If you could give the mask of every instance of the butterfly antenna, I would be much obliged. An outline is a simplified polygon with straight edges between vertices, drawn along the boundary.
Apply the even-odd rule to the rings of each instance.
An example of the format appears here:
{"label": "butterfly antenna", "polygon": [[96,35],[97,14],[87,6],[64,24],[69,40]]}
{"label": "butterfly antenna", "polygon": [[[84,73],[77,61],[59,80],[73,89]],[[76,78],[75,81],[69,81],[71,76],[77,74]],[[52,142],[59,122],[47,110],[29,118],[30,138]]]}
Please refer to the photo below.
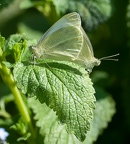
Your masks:
{"label": "butterfly antenna", "polygon": [[118,61],[118,59],[113,59],[112,57],[118,56],[119,54],[120,53],[113,55],[100,58],[99,60],[109,60]]}

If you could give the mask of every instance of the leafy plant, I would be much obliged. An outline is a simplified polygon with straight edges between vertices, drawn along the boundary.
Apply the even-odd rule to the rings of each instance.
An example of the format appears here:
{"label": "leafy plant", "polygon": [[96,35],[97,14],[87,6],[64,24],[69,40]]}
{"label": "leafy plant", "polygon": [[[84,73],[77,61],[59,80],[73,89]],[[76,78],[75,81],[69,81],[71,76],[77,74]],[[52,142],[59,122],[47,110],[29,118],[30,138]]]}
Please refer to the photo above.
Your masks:
{"label": "leafy plant", "polygon": [[[36,40],[28,40],[23,37],[23,35],[15,34],[6,39],[5,37],[0,36],[0,74],[2,79],[9,89],[8,90],[10,94],[5,93],[4,88],[5,86],[2,82],[0,88],[1,92],[0,103],[0,126],[8,131],[9,135],[6,140],[10,143],[24,143],[33,144],[37,143],[52,144],[58,143],[61,144],[92,144],[98,137],[104,128],[106,128],[113,115],[115,112],[115,102],[102,86],[97,86],[99,81],[107,78],[106,75],[102,78],[102,73],[98,72],[96,76],[101,74],[95,81],[95,76],[91,77],[95,83],[94,87],[89,75],[85,69],[81,68],[77,65],[69,62],[51,61],[39,60],[35,62],[32,58],[32,54],[29,49],[30,46],[36,44]],[[96,5],[96,1],[92,3],[83,1],[79,2],[74,0],[61,2],[59,1],[34,1],[25,0],[20,3],[20,7],[26,9],[34,7],[41,12],[52,22],[59,18],[59,16],[68,11],[76,10],[85,18],[83,11],[87,8],[92,7],[89,14],[89,24],[84,20],[87,29],[90,29],[107,19],[110,15],[111,8],[108,1],[102,2],[101,7],[106,4],[108,11],[103,15],[103,9],[100,10]],[[26,27],[24,27],[26,31],[30,30]],[[91,21],[93,16],[95,22]],[[76,9],[78,5],[82,6]],[[70,3],[73,7],[69,7]],[[53,14],[54,19],[51,18]],[[98,13],[95,13],[97,9]],[[90,23],[92,24],[90,28]]]}
{"label": "leafy plant", "polygon": [[[35,64],[30,61],[31,54],[28,48],[30,44],[20,35],[11,35],[11,37],[6,41],[2,35],[0,40],[1,46],[1,76],[4,81],[8,86],[13,93],[15,102],[21,114],[22,121],[19,119],[15,125],[15,122],[11,128],[20,133],[20,137],[18,137],[18,140],[27,140],[28,143],[36,141],[40,134],[41,134],[42,139],[46,144],[49,140],[49,144],[54,142],[53,138],[66,144],[70,136],[70,141],[75,143],[80,142],[73,136],[75,135],[80,141],[84,141],[86,137],[86,133],[90,130],[90,124],[93,117],[93,111],[95,107],[95,99],[94,94],[95,92],[91,80],[89,76],[85,70],[81,68],[78,71],[78,66],[70,63],[63,62],[63,63],[55,61],[49,62],[45,62],[41,60]],[[32,125],[32,115],[28,107],[32,108],[34,112],[36,121],[36,125]],[[14,58],[14,62],[12,63],[8,62],[7,59],[10,56]],[[38,128],[41,133],[36,133],[34,129]],[[113,115],[113,111],[111,114],[108,114],[109,119]],[[23,94],[28,97],[32,97],[33,99],[23,97]],[[95,136],[95,139],[100,132],[100,130]],[[105,119],[104,122],[108,122],[108,119]],[[51,110],[52,108],[56,113]],[[57,136],[54,136],[56,132]],[[61,133],[63,133],[62,138]],[[92,134],[90,134],[90,138]],[[91,124],[94,125],[95,123]],[[50,119],[50,121],[47,120]]]}

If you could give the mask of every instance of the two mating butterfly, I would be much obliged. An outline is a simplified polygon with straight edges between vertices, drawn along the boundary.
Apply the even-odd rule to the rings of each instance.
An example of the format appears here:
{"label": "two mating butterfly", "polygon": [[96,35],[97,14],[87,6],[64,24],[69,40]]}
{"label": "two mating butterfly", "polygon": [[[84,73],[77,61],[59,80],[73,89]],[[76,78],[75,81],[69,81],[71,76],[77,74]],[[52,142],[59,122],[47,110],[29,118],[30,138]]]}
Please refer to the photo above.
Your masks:
{"label": "two mating butterfly", "polygon": [[53,60],[66,61],[70,61],[80,65],[84,67],[89,72],[91,72],[93,67],[96,66],[98,66],[100,64],[100,60],[95,58],[93,53],[93,49],[89,39],[87,35],[83,29],[81,25],[81,21],[80,16],[78,13],[74,12],[64,16],[53,25],[42,37],[36,46],[31,47],[32,52],[33,52],[37,59],[38,58],[49,59]]}

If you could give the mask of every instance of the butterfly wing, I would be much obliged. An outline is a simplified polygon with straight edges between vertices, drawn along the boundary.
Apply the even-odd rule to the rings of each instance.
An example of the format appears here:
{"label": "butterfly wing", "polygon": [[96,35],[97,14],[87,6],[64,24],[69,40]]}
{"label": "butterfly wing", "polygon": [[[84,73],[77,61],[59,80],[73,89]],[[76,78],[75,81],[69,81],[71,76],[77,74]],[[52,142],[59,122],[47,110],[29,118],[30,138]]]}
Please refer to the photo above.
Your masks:
{"label": "butterfly wing", "polygon": [[78,56],[78,58],[83,59],[84,62],[86,58],[87,59],[89,59],[87,60],[93,59],[94,55],[92,46],[90,41],[87,35],[82,27],[80,29],[82,33],[83,37],[83,45],[81,50]]}
{"label": "butterfly wing", "polygon": [[63,61],[71,61],[81,65],[87,69],[89,72],[95,65],[99,65],[100,64],[100,60],[99,60],[94,57],[93,50],[91,43],[87,35],[81,26],[81,20],[79,14],[75,12],[63,16],[59,21],[58,21],[44,34],[39,42],[36,47],[32,47],[32,50],[36,56],[37,57],[39,58],[42,57],[45,59],[49,59]]}
{"label": "butterfly wing", "polygon": [[98,66],[100,64],[100,60],[96,59],[94,56],[93,49],[90,41],[87,35],[81,26],[81,30],[83,35],[83,45],[81,50],[76,60],[74,61],[77,63],[83,66],[84,66],[87,71],[91,72],[93,67],[96,66]]}
{"label": "butterfly wing", "polygon": [[74,12],[71,13],[64,16],[60,19],[47,30],[40,40],[38,44],[43,42],[44,39],[50,35],[58,30],[61,30],[59,29],[72,25],[70,26],[74,26],[78,28],[81,26],[81,22],[80,15],[78,13]]}
{"label": "butterfly wing", "polygon": [[79,54],[82,47],[83,41],[83,37],[82,33],[80,29],[81,25],[81,20],[79,14],[75,12],[68,14],[63,17],[52,26],[43,36],[39,42],[35,49],[33,49],[34,54],[37,53],[37,56],[49,59],[58,60],[64,60],[71,61],[76,58],[78,54]]}

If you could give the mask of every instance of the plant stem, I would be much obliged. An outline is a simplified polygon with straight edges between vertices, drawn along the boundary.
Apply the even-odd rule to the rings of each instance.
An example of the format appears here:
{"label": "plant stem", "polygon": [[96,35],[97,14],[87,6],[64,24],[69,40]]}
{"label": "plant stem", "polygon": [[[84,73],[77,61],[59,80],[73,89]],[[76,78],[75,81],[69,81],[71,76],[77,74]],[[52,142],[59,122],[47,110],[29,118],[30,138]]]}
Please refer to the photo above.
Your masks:
{"label": "plant stem", "polygon": [[30,138],[34,138],[35,136],[35,130],[33,128],[30,116],[26,105],[20,92],[17,87],[16,82],[15,82],[11,73],[10,69],[8,69],[5,65],[1,63],[0,66],[0,73],[4,82],[7,84],[11,91],[14,96],[15,102],[20,113],[23,118],[28,125],[29,127],[29,131],[31,132],[31,136],[33,136]]}

